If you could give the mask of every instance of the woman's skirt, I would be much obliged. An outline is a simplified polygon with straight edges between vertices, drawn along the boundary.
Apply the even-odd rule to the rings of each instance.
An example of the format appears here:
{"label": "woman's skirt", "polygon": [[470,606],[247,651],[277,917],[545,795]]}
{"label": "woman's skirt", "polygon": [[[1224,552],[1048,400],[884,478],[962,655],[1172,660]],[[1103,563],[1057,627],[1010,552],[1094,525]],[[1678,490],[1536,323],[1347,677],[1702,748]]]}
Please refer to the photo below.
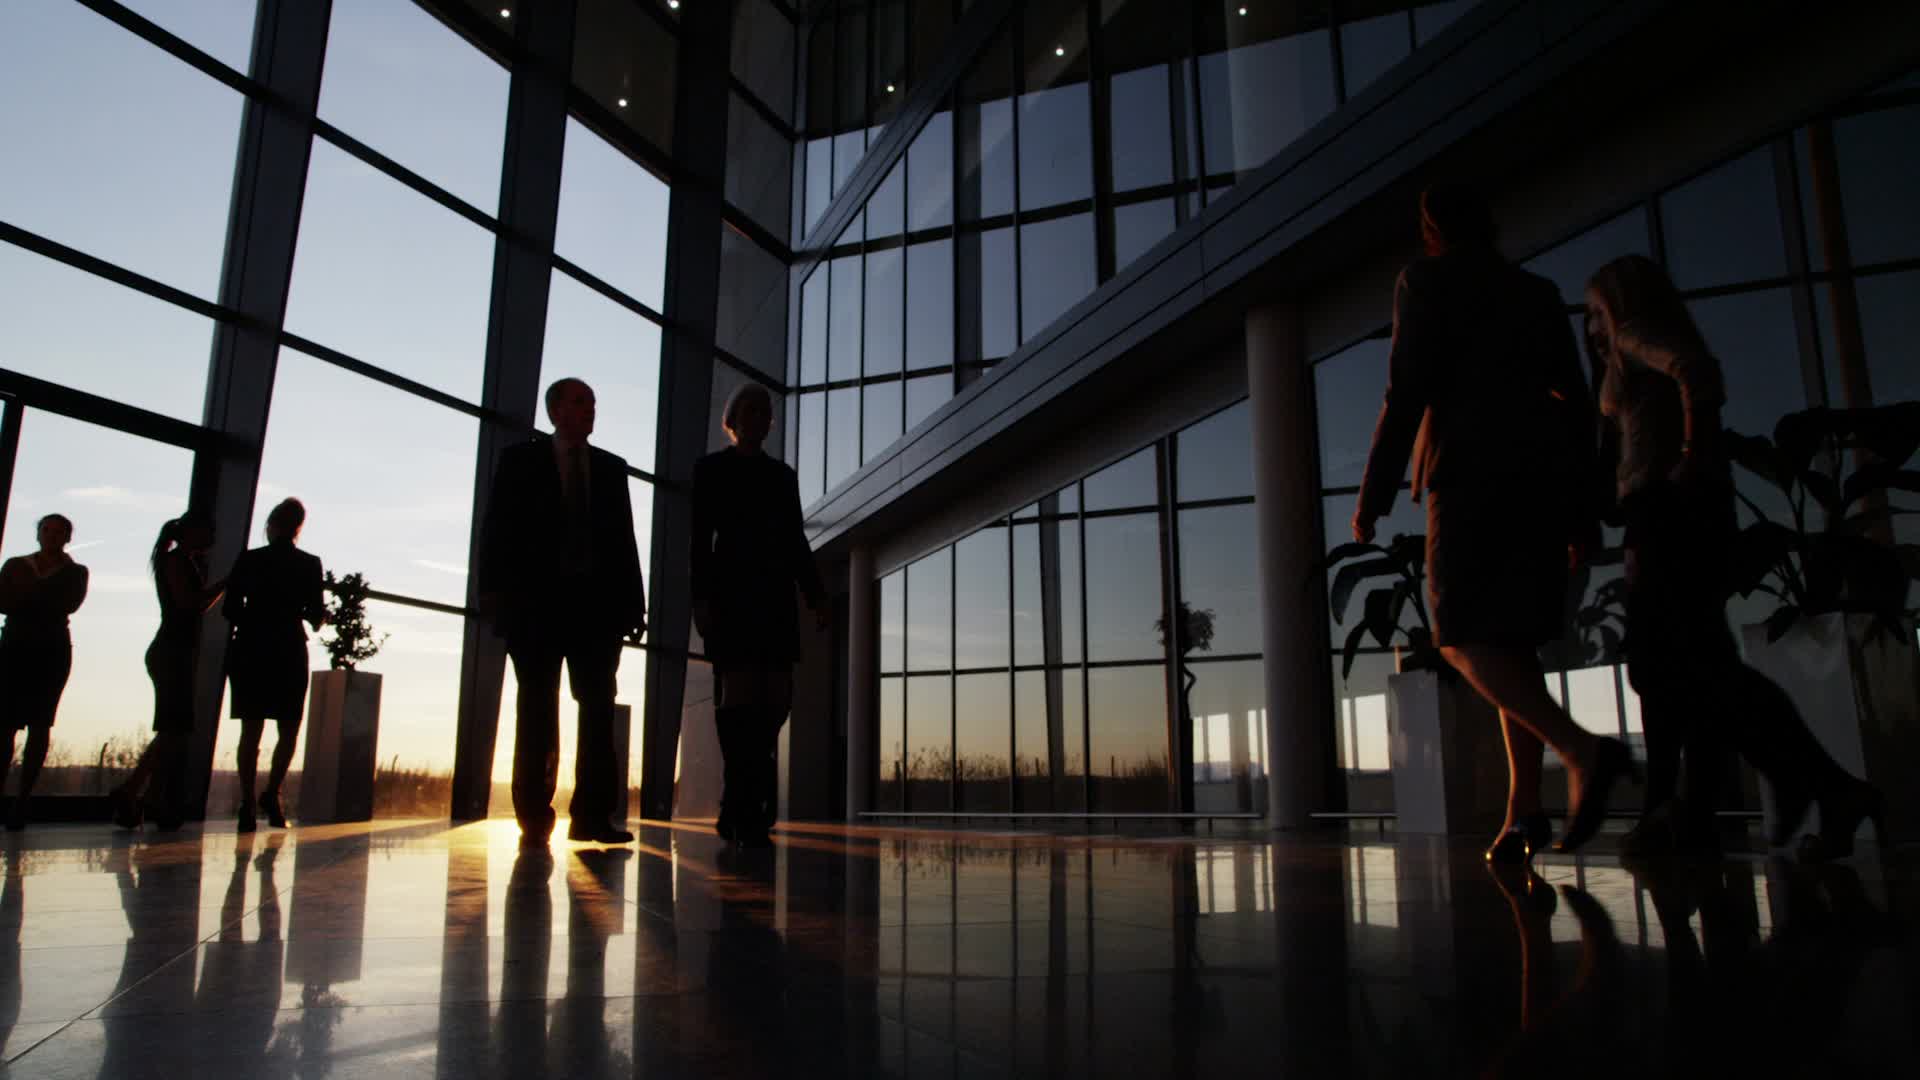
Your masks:
{"label": "woman's skirt", "polygon": [[1426,549],[1429,610],[1437,646],[1493,645],[1534,649],[1562,636],[1566,622],[1569,528],[1564,496],[1554,493],[1519,493],[1510,490],[1454,487],[1426,492],[1428,519]]}
{"label": "woman's skirt", "polygon": [[69,635],[63,630],[55,634],[0,633],[0,729],[11,731],[23,728],[43,730],[53,726],[59,702],[71,673],[72,651]]}
{"label": "woman's skirt", "polygon": [[298,722],[302,716],[309,679],[309,653],[304,635],[265,638],[241,634],[235,637],[229,649],[227,661],[231,692],[231,716],[241,719],[270,719]]}

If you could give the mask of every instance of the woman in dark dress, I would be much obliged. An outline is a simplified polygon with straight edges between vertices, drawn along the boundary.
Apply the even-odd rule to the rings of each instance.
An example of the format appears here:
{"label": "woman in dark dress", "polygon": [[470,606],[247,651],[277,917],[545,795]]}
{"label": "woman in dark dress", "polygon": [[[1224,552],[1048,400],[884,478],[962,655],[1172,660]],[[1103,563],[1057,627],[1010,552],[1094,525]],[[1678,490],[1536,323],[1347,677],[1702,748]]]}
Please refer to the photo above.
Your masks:
{"label": "woman in dark dress", "polygon": [[177,829],[186,817],[181,784],[188,742],[194,726],[194,678],[201,618],[219,602],[225,590],[224,581],[208,585],[204,565],[215,535],[209,519],[195,511],[164,524],[151,551],[150,564],[161,613],[161,624],[144,658],[155,695],[154,737],[125,781],[110,793],[115,823],[125,828],[137,828],[142,818],[142,799],[155,809],[155,822],[163,829]]}
{"label": "woman in dark dress", "polygon": [[1569,563],[1597,532],[1595,420],[1578,350],[1555,286],[1505,261],[1495,246],[1493,218],[1477,194],[1443,185],[1421,195],[1424,257],[1405,268],[1396,285],[1389,381],[1352,526],[1356,540],[1371,541],[1376,520],[1390,510],[1412,456],[1414,498],[1427,500],[1427,578],[1435,643],[1446,661],[1500,712],[1511,769],[1506,821],[1486,856],[1490,862],[1521,862],[1546,844],[1550,831],[1538,801],[1543,744],[1553,746],[1568,772],[1570,819],[1556,850],[1575,851],[1603,824],[1610,788],[1634,767],[1625,744],[1583,730],[1547,692],[1538,647],[1560,636]]}
{"label": "woman in dark dress", "polygon": [[255,830],[254,796],[258,752],[266,720],[277,720],[278,734],[267,784],[258,797],[259,810],[276,829],[287,826],[279,796],[296,747],[308,682],[307,624],[317,630],[325,620],[322,561],[295,547],[307,513],[299,499],[288,498],[271,510],[266,521],[267,545],[241,553],[229,577],[223,612],[233,629],[226,663],[231,685],[232,715],[241,722],[237,767],[241,798],[237,826],[242,833]]}
{"label": "woman in dark dress", "polygon": [[0,732],[4,732],[4,758],[0,760],[0,787],[4,787],[18,730],[26,728],[29,735],[22,755],[19,790],[11,805],[6,827],[13,832],[25,828],[26,808],[45,761],[58,705],[71,672],[72,651],[68,620],[86,598],[89,580],[87,568],[75,562],[65,551],[73,536],[73,523],[61,514],[48,514],[38,522],[39,551],[7,560],[0,568],[0,612],[6,615],[5,629],[0,629]]}
{"label": "woman in dark dress", "polygon": [[1640,825],[1621,840],[1628,855],[1711,850],[1718,845],[1712,821],[1730,752],[1738,751],[1768,780],[1777,810],[1772,843],[1783,844],[1793,835],[1814,800],[1821,806],[1821,834],[1807,838],[1801,854],[1816,859],[1849,854],[1862,819],[1880,820],[1881,797],[1870,785],[1848,774],[1820,745],[1785,692],[1744,662],[1727,622],[1725,605],[1735,586],[1727,571],[1738,528],[1731,465],[1719,433],[1725,393],[1722,369],[1665,271],[1644,256],[1627,256],[1608,263],[1591,278],[1586,295],[1587,343],[1594,366],[1602,372],[1600,407],[1612,430],[1614,492],[1625,529],[1627,596],[1626,660],[1630,681],[1642,700],[1648,764],[1647,806]]}
{"label": "woman in dark dress", "polygon": [[793,469],[767,456],[762,448],[773,422],[772,397],[765,388],[751,382],[731,395],[721,421],[733,445],[696,462],[693,477],[693,533],[691,582],[695,619],[715,674],[716,726],[724,761],[724,791],[717,829],[723,838],[744,846],[765,847],[777,812],[776,742],[792,702],[792,666],[800,658],[796,584],[821,626],[826,622],[825,592],[803,530],[797,475]]}

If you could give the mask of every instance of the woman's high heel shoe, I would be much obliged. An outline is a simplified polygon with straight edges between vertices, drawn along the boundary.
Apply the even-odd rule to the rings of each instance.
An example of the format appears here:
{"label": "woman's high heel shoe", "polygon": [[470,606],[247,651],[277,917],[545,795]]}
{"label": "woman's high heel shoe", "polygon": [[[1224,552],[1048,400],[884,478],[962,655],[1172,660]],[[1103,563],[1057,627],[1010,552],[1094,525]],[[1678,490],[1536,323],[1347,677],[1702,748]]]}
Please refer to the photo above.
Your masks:
{"label": "woman's high heel shoe", "polygon": [[1525,864],[1534,855],[1546,850],[1552,834],[1550,819],[1542,812],[1534,811],[1504,831],[1484,852],[1485,861],[1490,864],[1503,865]]}
{"label": "woman's high heel shoe", "polygon": [[1638,776],[1638,769],[1627,746],[1617,739],[1600,737],[1584,778],[1579,805],[1575,807],[1570,815],[1565,835],[1552,846],[1557,853],[1573,853],[1596,834],[1604,823],[1611,791],[1616,781],[1625,776]]}
{"label": "woman's high heel shoe", "polygon": [[1885,847],[1884,815],[1884,798],[1879,790],[1863,781],[1853,780],[1839,792],[1819,797],[1821,828],[1818,834],[1802,837],[1798,849],[1799,858],[1806,863],[1826,862],[1853,855],[1856,833],[1863,820],[1873,822],[1876,843]]}
{"label": "woman's high heel shoe", "polygon": [[261,815],[265,817],[271,827],[279,829],[287,828],[287,824],[277,791],[262,794],[259,798],[259,808]]}
{"label": "woman's high heel shoe", "polygon": [[130,830],[139,828],[142,822],[143,816],[139,803],[125,787],[115,787],[108,795],[110,805],[112,809],[112,821],[119,828]]}

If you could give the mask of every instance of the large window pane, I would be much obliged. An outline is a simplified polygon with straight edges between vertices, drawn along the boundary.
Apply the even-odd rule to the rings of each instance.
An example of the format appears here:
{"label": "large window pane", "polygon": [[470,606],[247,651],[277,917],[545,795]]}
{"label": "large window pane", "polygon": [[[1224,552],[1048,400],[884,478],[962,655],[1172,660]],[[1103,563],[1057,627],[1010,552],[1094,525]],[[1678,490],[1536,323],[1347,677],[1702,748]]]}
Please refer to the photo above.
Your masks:
{"label": "large window pane", "polygon": [[979,318],[980,360],[995,360],[1008,356],[1017,348],[1019,341],[1017,270],[1015,259],[1014,229],[1007,227],[989,230],[980,235]]}
{"label": "large window pane", "polygon": [[1091,475],[1083,482],[1085,509],[1089,512],[1151,506],[1157,503],[1156,449],[1148,447]]}
{"label": "large window pane", "polygon": [[[1875,400],[1881,403],[1920,400],[1920,311],[1920,271],[1864,277],[1857,281],[1864,344]],[[1830,375],[1837,364],[1829,361]]]}
{"label": "large window pane", "polygon": [[301,542],[336,573],[360,572],[375,590],[452,604],[465,603],[474,451],[477,441],[476,419],[372,381],[289,349],[280,354],[255,506],[255,538],[272,506],[287,495],[301,498],[310,512]]}
{"label": "large window pane", "polygon": [[944,548],[907,566],[906,648],[908,671],[943,671],[951,668],[952,625],[953,621],[952,576],[953,569],[951,548]]}
{"label": "large window pane", "polygon": [[243,102],[240,95],[71,0],[11,0],[0,6],[0,144],[11,149],[0,173],[0,219],[204,297],[214,297],[218,288]]}
{"label": "large window pane", "polygon": [[952,681],[949,675],[907,677],[906,768],[908,810],[931,811],[952,809],[953,745]]}
{"label": "large window pane", "polygon": [[1210,617],[1213,635],[1207,652],[1226,655],[1262,652],[1261,620],[1258,601],[1257,532],[1254,506],[1248,503],[1229,506],[1180,511],[1178,518],[1180,543],[1180,586],[1183,599],[1196,614],[1204,612]]}
{"label": "large window pane", "polygon": [[805,147],[804,169],[805,227],[797,231],[794,238],[796,246],[804,233],[814,227],[831,204],[832,190],[832,157],[833,141],[830,136],[807,141]]}
{"label": "large window pane", "polygon": [[1088,673],[1088,686],[1094,811],[1150,812],[1171,810],[1165,671],[1158,665],[1150,666],[1094,669]]}
{"label": "large window pane", "polygon": [[954,361],[954,300],[953,245],[951,240],[941,240],[911,245],[906,250],[907,294],[907,317],[905,329],[905,359],[908,370],[950,366]]}
{"label": "large window pane", "polygon": [[1728,395],[1722,418],[1726,427],[1747,434],[1771,435],[1780,416],[1808,407],[1789,290],[1781,288],[1694,301],[1689,306],[1710,350],[1720,361]]}
{"label": "large window pane", "polygon": [[630,0],[577,0],[573,77],[575,84],[631,130],[665,152],[672,147],[676,76],[676,42],[671,34]]}
{"label": "large window pane", "polygon": [[1841,118],[1833,124],[1848,238],[1853,259],[1860,265],[1920,256],[1920,226],[1913,211],[1913,192],[1920,187],[1920,148],[1914,134],[1920,131],[1920,105],[1910,104],[1876,112]]}
{"label": "large window pane", "polygon": [[[1583,303],[1587,279],[1606,262],[1626,254],[1652,255],[1645,211],[1636,208],[1591,229],[1529,260],[1524,268],[1554,281],[1565,303],[1576,305]],[[1390,311],[1382,309],[1383,322],[1390,315]]]}
{"label": "large window pane", "polygon": [[827,324],[829,271],[827,265],[820,265],[810,274],[801,289],[801,334],[798,385],[809,386],[825,383],[827,376]]}
{"label": "large window pane", "polygon": [[1098,279],[1092,214],[1077,214],[1049,221],[1021,225],[1021,341],[1030,340],[1093,291]]}
{"label": "large window pane", "polygon": [[898,236],[904,229],[905,202],[904,197],[904,165],[897,160],[865,204],[866,235],[868,240],[882,240]]}
{"label": "large window pane", "polygon": [[1140,70],[1116,73],[1110,80],[1113,190],[1119,193],[1173,182],[1171,110],[1167,67],[1157,66]]}
{"label": "large window pane", "polygon": [[1011,810],[1011,767],[1009,755],[1012,736],[1010,708],[1011,678],[1003,673],[963,675],[956,678],[956,762],[960,793],[959,809],[971,812]]}
{"label": "large window pane", "polygon": [[[582,379],[595,391],[597,413],[592,442],[625,458],[630,466],[651,472],[654,462],[658,405],[660,330],[655,324],[557,270],[552,275],[540,383],[542,390],[564,376]],[[543,406],[537,410],[537,427],[550,430]]]}
{"label": "large window pane", "polygon": [[1117,274],[1175,230],[1175,200],[1168,198],[1113,207],[1111,212],[1114,236],[1114,266]]}
{"label": "large window pane", "polygon": [[960,152],[959,171],[963,216],[970,218],[991,218],[1014,210],[1014,167],[1015,163],[1010,40],[1004,32],[982,55],[963,83],[957,118]]}
{"label": "large window pane", "polygon": [[1389,340],[1382,338],[1362,341],[1314,366],[1322,485],[1327,487],[1358,486],[1363,479],[1373,432],[1386,389]]}
{"label": "large window pane", "polygon": [[880,580],[879,671],[891,673],[903,671],[905,642],[905,571],[896,571]]}
{"label": "large window pane", "polygon": [[[380,721],[374,811],[377,818],[445,818],[450,807],[464,627],[459,616],[374,600],[368,603],[368,622],[380,633],[390,635],[378,655],[361,667],[381,676]],[[512,699],[505,699],[501,742],[509,744],[505,760],[511,762]],[[316,666],[325,667],[324,652],[317,645],[311,649]],[[233,753],[223,738],[222,757]],[[571,777],[570,760],[563,776]]]}
{"label": "large window pane", "polygon": [[830,491],[853,474],[860,464],[860,390],[856,386],[829,391],[828,398],[826,486]]}
{"label": "large window pane", "polygon": [[1667,250],[1667,267],[1676,285],[1683,289],[1701,288],[1747,280],[1784,276],[1787,272],[1786,253],[1770,148],[1762,148],[1721,166],[1673,190],[1661,199],[1661,218]]}
{"label": "large window pane", "polygon": [[912,431],[953,397],[953,380],[950,374],[943,373],[934,375],[907,379],[905,395],[905,430]]}
{"label": "large window pane", "polygon": [[1308,2],[1243,6],[1232,2],[1206,4],[1202,11],[1202,54],[1199,62],[1207,174],[1243,173],[1265,163],[1333,109],[1334,93],[1331,50],[1324,3]]}
{"label": "large window pane", "polygon": [[1249,404],[1243,401],[1183,430],[1177,437],[1177,492],[1181,502],[1250,496],[1254,494]]}
{"label": "large window pane", "polygon": [[908,228],[912,230],[929,229],[951,224],[953,220],[953,137],[952,112],[943,110],[934,114],[912,143],[908,152]]}
{"label": "large window pane", "polygon": [[1022,665],[1077,663],[1081,658],[1081,632],[1079,524],[1071,519],[1014,526],[1014,619],[1015,664]]}
{"label": "large window pane", "polygon": [[654,309],[662,307],[667,239],[668,185],[572,118],[568,120],[555,245],[556,253]]}
{"label": "large window pane", "polygon": [[1188,700],[1192,715],[1195,811],[1207,812],[1257,812],[1267,806],[1265,671],[1261,660],[1218,663],[1192,663],[1187,668],[1194,681]]}
{"label": "large window pane", "polygon": [[[37,520],[50,512],[65,514],[74,524],[73,558],[89,569],[88,596],[71,620],[73,667],[52,733],[52,754],[39,790],[43,794],[100,794],[105,786],[63,786],[62,780],[80,781],[80,769],[57,769],[60,764],[92,765],[105,750],[116,774],[127,767],[150,735],[154,698],[143,667],[143,655],[158,626],[159,614],[147,561],[161,524],[186,510],[192,466],[192,452],[32,409],[24,412],[4,531],[5,555],[23,555],[35,550]],[[214,567],[214,576],[224,576],[226,567]]]}
{"label": "large window pane", "polygon": [[324,142],[314,142],[286,317],[288,331],[440,390],[471,400],[479,397],[486,347],[494,242],[493,235]]}
{"label": "large window pane", "polygon": [[0,366],[196,423],[202,419],[212,323],[201,316],[12,246],[0,242],[0,358]]}
{"label": "large window pane", "polygon": [[[1053,808],[1050,714],[1062,713],[1060,698],[1064,696],[1063,682],[1070,676],[1077,684],[1079,672],[1050,671],[1021,671],[1014,675],[1014,772],[1016,788],[1014,809],[1025,812],[1043,812]],[[1054,715],[1051,723],[1057,726],[1061,717]]]}
{"label": "large window pane", "polygon": [[878,710],[878,771],[874,810],[904,810],[905,776],[905,679],[895,677],[880,679]]}
{"label": "large window pane", "polygon": [[1020,202],[1023,209],[1034,209],[1092,198],[1092,127],[1088,88],[1083,80],[1052,88],[1034,90],[1021,96],[1019,120]]}
{"label": "large window pane", "polygon": [[238,72],[249,72],[258,0],[197,0],[193,3],[182,3],[177,0],[120,0],[123,6],[144,17]]}
{"label": "large window pane", "polygon": [[803,505],[810,504],[820,498],[825,492],[826,433],[826,395],[822,392],[799,394],[797,435],[798,459],[795,465]]}
{"label": "large window pane", "polygon": [[418,5],[380,0],[333,0],[318,112],[323,119],[490,215],[497,211],[509,81],[508,72]]}
{"label": "large window pane", "polygon": [[863,276],[861,255],[854,255],[830,260],[830,307],[828,329],[828,381],[838,381],[858,378],[861,371],[862,302]]}
{"label": "large window pane", "polygon": [[1157,624],[1164,614],[1157,516],[1145,514],[1085,520],[1087,630],[1090,661],[1146,660],[1163,655]]}
{"label": "large window pane", "polygon": [[960,669],[1007,667],[1010,657],[1009,591],[1007,534],[1005,528],[996,526],[971,534],[955,546],[956,599],[955,666]]}
{"label": "large window pane", "polygon": [[871,461],[899,439],[903,431],[903,384],[898,380],[868,385],[861,389],[862,427],[861,464]]}
{"label": "large window pane", "polygon": [[866,259],[865,329],[862,368],[863,374],[869,377],[897,373],[902,370],[904,347],[904,314],[903,265],[905,257],[901,248],[868,252]]}

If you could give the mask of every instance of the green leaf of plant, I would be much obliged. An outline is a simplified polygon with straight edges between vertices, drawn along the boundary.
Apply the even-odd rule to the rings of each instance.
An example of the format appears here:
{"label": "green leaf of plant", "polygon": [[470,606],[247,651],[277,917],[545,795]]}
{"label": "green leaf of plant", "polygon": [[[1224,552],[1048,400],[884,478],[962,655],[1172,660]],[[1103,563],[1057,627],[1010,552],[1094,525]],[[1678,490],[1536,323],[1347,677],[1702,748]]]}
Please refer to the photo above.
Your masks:
{"label": "green leaf of plant", "polygon": [[1391,590],[1377,589],[1367,595],[1364,604],[1364,624],[1381,648],[1390,648],[1398,625],[1392,617],[1393,594]]}
{"label": "green leaf of plant", "polygon": [[1831,517],[1838,517],[1843,511],[1840,487],[1831,476],[1816,469],[1806,469],[1800,478],[1802,484],[1826,512]]}
{"label": "green leaf of plant", "polygon": [[1342,680],[1346,681],[1349,677],[1368,628],[1362,623],[1355,626],[1347,636],[1343,649]]}
{"label": "green leaf of plant", "polygon": [[1354,591],[1362,581],[1377,577],[1394,576],[1401,574],[1400,564],[1391,557],[1385,556],[1361,562],[1351,562],[1341,567],[1335,576],[1329,591],[1329,599],[1336,623],[1344,624],[1344,616]]}
{"label": "green leaf of plant", "polygon": [[1777,610],[1764,621],[1768,643],[1774,643],[1780,640],[1800,616],[1800,609],[1793,605],[1786,605]]}

